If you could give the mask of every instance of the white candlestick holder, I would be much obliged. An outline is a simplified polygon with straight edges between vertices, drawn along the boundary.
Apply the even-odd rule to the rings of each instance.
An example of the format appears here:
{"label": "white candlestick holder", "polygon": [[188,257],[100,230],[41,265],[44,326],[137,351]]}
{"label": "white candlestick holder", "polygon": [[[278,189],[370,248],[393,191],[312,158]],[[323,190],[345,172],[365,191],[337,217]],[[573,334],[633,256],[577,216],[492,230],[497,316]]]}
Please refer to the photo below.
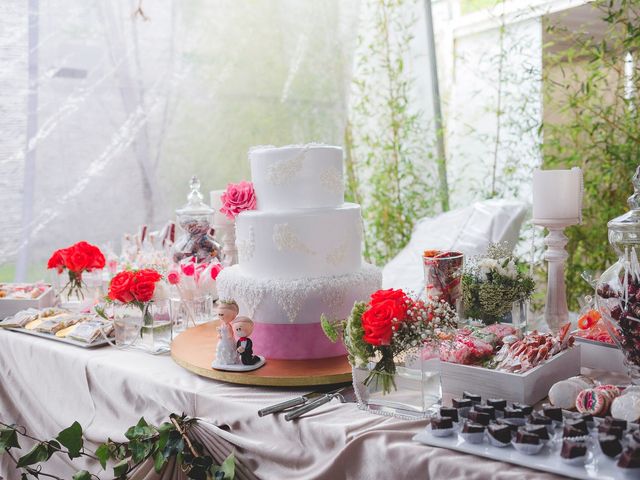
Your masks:
{"label": "white candlestick holder", "polygon": [[566,296],[565,273],[565,264],[569,256],[565,248],[568,242],[568,238],[564,233],[564,228],[579,222],[575,219],[559,220],[539,220],[533,219],[534,224],[547,228],[549,233],[544,240],[546,247],[544,258],[548,263],[548,276],[544,320],[552,331],[556,332],[569,321],[569,313]]}

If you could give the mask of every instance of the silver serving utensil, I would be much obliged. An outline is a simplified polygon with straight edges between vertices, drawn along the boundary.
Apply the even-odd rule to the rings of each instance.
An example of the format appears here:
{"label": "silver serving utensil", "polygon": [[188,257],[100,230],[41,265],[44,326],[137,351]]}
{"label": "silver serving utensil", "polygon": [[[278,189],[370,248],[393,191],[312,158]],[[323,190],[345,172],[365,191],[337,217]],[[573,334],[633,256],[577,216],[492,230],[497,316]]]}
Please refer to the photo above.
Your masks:
{"label": "silver serving utensil", "polygon": [[333,392],[329,392],[315,400],[309,402],[304,405],[289,412],[285,416],[285,420],[290,421],[295,419],[327,403],[337,397],[341,403],[350,403],[355,401],[355,395],[353,390],[353,386],[344,386]]}
{"label": "silver serving utensil", "polygon": [[263,408],[258,411],[258,415],[261,417],[271,414],[278,413],[284,410],[294,407],[306,404],[311,400],[325,394],[325,392],[318,391],[314,391],[291,399],[286,401]]}

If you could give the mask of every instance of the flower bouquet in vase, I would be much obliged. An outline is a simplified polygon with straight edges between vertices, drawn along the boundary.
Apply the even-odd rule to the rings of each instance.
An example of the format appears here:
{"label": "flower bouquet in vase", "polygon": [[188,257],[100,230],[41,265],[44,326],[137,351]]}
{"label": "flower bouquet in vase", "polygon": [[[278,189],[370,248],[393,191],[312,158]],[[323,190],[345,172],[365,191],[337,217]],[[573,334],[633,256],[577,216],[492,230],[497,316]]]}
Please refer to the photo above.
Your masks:
{"label": "flower bouquet in vase", "polygon": [[401,290],[378,290],[372,295],[368,303],[357,302],[347,320],[332,320],[322,318],[322,325],[326,335],[333,341],[341,339],[345,344],[353,371],[354,388],[361,408],[377,413],[414,418],[427,416],[429,409],[441,401],[439,350],[439,341],[452,335],[457,325],[457,317],[454,309],[445,300],[429,301],[415,300]]}
{"label": "flower bouquet in vase", "polygon": [[[162,275],[153,269],[141,269],[139,270],[127,270],[117,273],[110,282],[107,300],[113,307],[113,316],[116,346],[121,347],[137,347],[154,354],[169,352],[172,339],[172,324],[169,305],[168,288],[162,280]],[[101,316],[106,317],[104,309],[95,308]]]}
{"label": "flower bouquet in vase", "polygon": [[48,260],[47,269],[55,270],[54,285],[62,307],[79,309],[92,306],[102,294],[102,270],[105,266],[105,257],[99,248],[84,241],[81,241],[67,248],[56,250]]}
{"label": "flower bouquet in vase", "polygon": [[174,295],[171,299],[171,313],[175,332],[179,332],[191,327],[210,321],[212,317],[213,300],[217,300],[216,278],[223,268],[219,261],[214,261],[207,263],[196,263],[196,257],[189,257],[170,269],[167,275],[168,283],[174,288]]}
{"label": "flower bouquet in vase", "polygon": [[470,259],[463,268],[462,280],[463,298],[463,310],[465,318],[479,321],[486,325],[497,323],[512,323],[516,329],[526,330],[528,304],[535,287],[535,283],[524,264],[517,259],[505,246],[498,244],[491,244],[488,249],[486,255]]}

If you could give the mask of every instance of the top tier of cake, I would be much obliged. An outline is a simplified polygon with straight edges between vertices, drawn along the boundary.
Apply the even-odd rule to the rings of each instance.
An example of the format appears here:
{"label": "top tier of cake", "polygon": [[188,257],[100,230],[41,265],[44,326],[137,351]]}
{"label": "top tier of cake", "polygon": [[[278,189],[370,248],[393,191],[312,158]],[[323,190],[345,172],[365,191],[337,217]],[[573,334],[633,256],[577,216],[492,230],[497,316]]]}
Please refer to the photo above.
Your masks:
{"label": "top tier of cake", "polygon": [[302,146],[270,147],[255,147],[249,153],[252,180],[257,198],[257,209],[261,211],[288,210],[295,208],[315,208],[338,207],[344,203],[344,188],[342,151],[340,147],[310,144]]}

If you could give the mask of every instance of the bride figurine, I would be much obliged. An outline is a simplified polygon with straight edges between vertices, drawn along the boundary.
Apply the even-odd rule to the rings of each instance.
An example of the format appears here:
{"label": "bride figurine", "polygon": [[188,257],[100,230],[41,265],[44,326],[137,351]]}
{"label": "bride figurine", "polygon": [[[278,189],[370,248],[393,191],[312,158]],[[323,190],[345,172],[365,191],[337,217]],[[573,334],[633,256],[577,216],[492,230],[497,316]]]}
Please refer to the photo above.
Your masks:
{"label": "bride figurine", "polygon": [[217,314],[220,324],[217,328],[219,339],[216,348],[216,352],[212,367],[218,369],[224,369],[228,366],[240,365],[239,357],[236,348],[236,342],[234,338],[231,322],[238,316],[239,308],[236,302],[232,300],[219,300],[217,304]]}

